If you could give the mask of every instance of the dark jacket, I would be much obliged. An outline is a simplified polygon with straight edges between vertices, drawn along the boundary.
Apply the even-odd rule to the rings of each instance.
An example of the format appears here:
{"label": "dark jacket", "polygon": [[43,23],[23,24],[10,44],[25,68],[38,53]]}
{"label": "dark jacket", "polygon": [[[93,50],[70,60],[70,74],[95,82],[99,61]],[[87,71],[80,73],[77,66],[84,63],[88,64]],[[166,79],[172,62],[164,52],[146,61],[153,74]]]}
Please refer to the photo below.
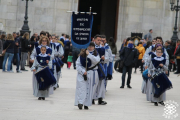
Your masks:
{"label": "dark jacket", "polygon": [[29,40],[22,38],[21,41],[21,52],[28,52],[30,47],[29,44],[30,46]]}
{"label": "dark jacket", "polygon": [[121,60],[125,61],[124,62],[124,65],[130,67],[131,67],[137,62],[139,54],[137,49],[135,48],[129,49],[131,48],[125,47],[121,50],[120,55]]}
{"label": "dark jacket", "polygon": [[[6,40],[3,46],[3,50],[7,49],[6,52],[14,54],[14,49],[15,41],[13,40]],[[9,46],[9,47],[8,48],[8,46]]]}
{"label": "dark jacket", "polygon": [[14,53],[18,53],[19,51],[20,41],[19,37],[16,37],[15,39],[15,43],[18,43],[18,45],[15,44],[14,49]]}
{"label": "dark jacket", "polygon": [[179,45],[176,51],[175,56],[180,56],[180,45]]}
{"label": "dark jacket", "polygon": [[31,44],[31,48],[29,49],[31,53],[33,51],[34,47],[36,41],[34,41],[35,37],[33,36],[32,36],[29,42]]}
{"label": "dark jacket", "polygon": [[172,59],[173,59],[173,54],[171,46],[170,45],[166,47],[166,50],[169,56],[169,60]]}

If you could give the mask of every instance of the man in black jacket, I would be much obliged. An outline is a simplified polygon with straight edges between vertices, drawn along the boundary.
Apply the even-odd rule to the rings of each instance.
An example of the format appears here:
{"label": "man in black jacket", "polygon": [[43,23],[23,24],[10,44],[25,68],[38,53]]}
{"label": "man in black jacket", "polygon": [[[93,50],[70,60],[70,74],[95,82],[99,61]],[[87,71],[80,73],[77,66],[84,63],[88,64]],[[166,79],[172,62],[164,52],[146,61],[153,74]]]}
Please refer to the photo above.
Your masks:
{"label": "man in black jacket", "polygon": [[137,49],[135,48],[134,47],[133,41],[129,40],[128,45],[128,46],[123,48],[120,53],[120,57],[124,62],[123,70],[122,79],[122,86],[119,88],[124,88],[125,82],[126,72],[128,72],[127,85],[128,88],[132,88],[130,85],[131,76],[132,72],[132,68],[135,63],[137,62],[139,54]]}
{"label": "man in black jacket", "polygon": [[19,52],[20,40],[18,36],[17,37],[16,32],[13,32],[13,36],[15,41],[14,52],[14,57],[16,60],[16,68],[17,66],[16,71],[17,73],[21,73],[21,71],[19,69],[20,61]]}

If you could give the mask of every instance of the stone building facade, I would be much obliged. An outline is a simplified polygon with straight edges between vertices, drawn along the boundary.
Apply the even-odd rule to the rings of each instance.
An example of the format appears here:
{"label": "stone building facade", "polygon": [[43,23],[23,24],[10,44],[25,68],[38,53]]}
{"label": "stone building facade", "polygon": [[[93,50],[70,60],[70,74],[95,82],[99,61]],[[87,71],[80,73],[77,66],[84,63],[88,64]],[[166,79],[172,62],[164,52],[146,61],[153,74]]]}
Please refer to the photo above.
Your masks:
{"label": "stone building facade", "polygon": [[[154,33],[151,35],[154,37],[158,36],[162,36],[165,41],[171,38],[174,25],[175,17],[175,12],[170,11],[170,5],[169,0],[118,0],[119,6],[118,4],[117,15],[118,19],[116,26],[116,36],[117,46],[119,47],[123,39],[131,35],[131,32],[142,32],[144,35],[147,34],[149,29],[153,29]],[[71,28],[71,13],[67,13],[67,11],[77,11],[79,6],[79,0],[33,0],[33,2],[29,1],[28,16],[29,26],[32,33],[38,32],[38,33],[42,30],[48,31],[51,33],[55,33],[59,35],[62,33],[70,34]],[[0,29],[2,29],[8,33],[16,32],[20,31],[23,24],[25,12],[25,1],[19,0],[0,0]]]}

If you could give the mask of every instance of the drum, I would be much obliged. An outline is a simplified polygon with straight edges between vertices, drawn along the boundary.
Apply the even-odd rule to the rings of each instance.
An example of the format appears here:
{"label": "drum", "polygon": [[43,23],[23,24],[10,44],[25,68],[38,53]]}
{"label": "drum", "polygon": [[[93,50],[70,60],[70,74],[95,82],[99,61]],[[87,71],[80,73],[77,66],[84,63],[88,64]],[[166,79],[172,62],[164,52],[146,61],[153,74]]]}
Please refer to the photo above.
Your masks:
{"label": "drum", "polygon": [[35,74],[37,81],[39,84],[39,90],[46,90],[51,86],[55,85],[56,84],[56,80],[53,74],[49,68],[50,67],[46,67],[44,68]]}
{"label": "drum", "polygon": [[171,89],[172,88],[172,84],[170,80],[168,78],[164,73],[157,73],[155,77],[154,75],[154,77],[151,81],[151,83],[152,83],[155,90],[154,97],[158,98],[159,97],[160,97],[162,93],[163,93],[167,90]]}

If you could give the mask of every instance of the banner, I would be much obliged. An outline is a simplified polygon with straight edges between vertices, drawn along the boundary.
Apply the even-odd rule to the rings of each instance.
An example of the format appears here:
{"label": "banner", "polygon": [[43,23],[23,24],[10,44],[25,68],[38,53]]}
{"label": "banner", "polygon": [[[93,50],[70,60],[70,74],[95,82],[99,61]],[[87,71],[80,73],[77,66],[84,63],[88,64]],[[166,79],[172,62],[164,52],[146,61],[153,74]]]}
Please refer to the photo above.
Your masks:
{"label": "banner", "polygon": [[84,49],[88,47],[91,41],[91,34],[93,22],[93,15],[91,14],[79,14],[81,13],[75,14],[74,11],[72,15],[71,32],[71,39],[72,45],[76,47],[81,49],[84,48]]}
{"label": "banner", "polygon": [[137,47],[138,42],[142,39],[143,34],[141,33],[131,33],[131,38],[134,42],[134,43]]}

